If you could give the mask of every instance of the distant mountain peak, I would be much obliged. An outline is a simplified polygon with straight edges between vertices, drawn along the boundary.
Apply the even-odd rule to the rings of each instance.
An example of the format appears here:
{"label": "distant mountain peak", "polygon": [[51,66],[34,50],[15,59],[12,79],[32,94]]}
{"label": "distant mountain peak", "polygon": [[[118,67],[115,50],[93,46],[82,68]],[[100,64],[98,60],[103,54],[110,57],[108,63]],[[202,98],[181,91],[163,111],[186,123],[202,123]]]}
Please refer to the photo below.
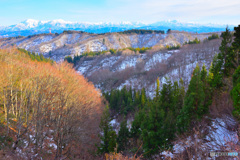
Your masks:
{"label": "distant mountain peak", "polygon": [[[227,25],[217,24],[203,24],[192,22],[183,22],[176,20],[166,20],[160,21],[153,23],[133,22],[129,21],[115,22],[76,22],[66,21],[62,19],[50,20],[45,21],[41,21],[33,19],[28,19],[26,20],[14,25],[4,27],[0,27],[0,37],[18,36],[20,35],[27,36],[33,34],[44,33],[48,33],[50,28],[52,29],[52,33],[60,33],[65,30],[74,30],[95,33],[117,32],[126,30],[135,29],[141,29],[162,30],[166,31],[169,29],[182,31],[193,32],[199,32],[197,33],[205,32],[209,32],[224,31]],[[231,29],[234,27],[229,25],[229,28]]]}
{"label": "distant mountain peak", "polygon": [[39,20],[30,19],[26,19],[28,20],[23,21],[16,25],[14,25],[20,29],[33,28],[38,26]]}

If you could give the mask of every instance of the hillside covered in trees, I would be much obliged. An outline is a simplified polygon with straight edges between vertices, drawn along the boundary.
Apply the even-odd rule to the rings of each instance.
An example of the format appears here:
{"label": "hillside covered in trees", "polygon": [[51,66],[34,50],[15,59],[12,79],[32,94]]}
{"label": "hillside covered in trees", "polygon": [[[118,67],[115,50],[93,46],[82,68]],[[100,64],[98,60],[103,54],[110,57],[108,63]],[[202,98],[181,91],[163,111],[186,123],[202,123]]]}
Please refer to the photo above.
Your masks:
{"label": "hillside covered in trees", "polygon": [[[196,157],[205,159],[210,158],[210,151],[233,152],[238,152],[240,148],[239,141],[239,119],[240,115],[239,104],[240,100],[239,95],[239,78],[240,68],[239,64],[240,34],[240,26],[237,26],[234,32],[230,32],[228,28],[223,32],[221,45],[218,52],[215,56],[208,72],[204,64],[201,69],[198,63],[193,71],[189,85],[185,88],[181,79],[179,82],[171,82],[167,77],[161,88],[158,78],[154,96],[150,98],[147,97],[144,88],[140,91],[124,87],[120,90],[112,90],[103,94],[109,103],[101,122],[104,122],[101,128],[104,133],[102,137],[103,142],[98,152],[105,153],[110,153],[110,157],[118,157],[111,152],[117,152],[129,155],[142,156],[146,159],[193,159]],[[222,125],[227,125],[232,132],[224,131],[222,136],[224,136],[221,142],[214,137],[215,132],[212,132],[212,125],[222,118]],[[114,115],[122,115],[122,121],[117,130],[112,127],[111,115],[110,112]],[[128,114],[133,114],[135,119],[129,124],[127,120]],[[180,151],[176,149],[180,142],[185,144]],[[220,124],[214,130],[222,129]],[[235,122],[230,123],[227,119],[231,119]],[[167,151],[172,154],[166,154]],[[224,159],[228,157],[221,157]]]}
{"label": "hillside covered in trees", "polygon": [[103,108],[102,98],[99,91],[95,89],[93,85],[75,72],[70,65],[65,63],[57,64],[42,57],[35,56],[27,52],[13,48],[6,50],[0,50],[0,159],[61,159],[65,158],[72,159],[92,159],[90,152],[94,152],[96,148],[94,144],[99,143],[98,133],[99,133],[98,125]]}
{"label": "hillside covered in trees", "polygon": [[[4,50],[0,50],[0,153],[0,159],[15,159],[19,157],[23,159],[101,159],[155,159],[192,159],[196,158],[208,159],[210,151],[217,151],[232,152],[240,150],[239,140],[239,104],[240,100],[239,95],[240,91],[239,82],[240,69],[239,65],[240,35],[240,25],[231,32],[227,29],[222,33],[219,51],[214,57],[209,69],[204,65],[197,64],[192,72],[187,88],[182,79],[175,81],[167,77],[160,85],[160,79],[156,78],[156,85],[153,96],[149,97],[146,93],[147,88],[136,89],[124,86],[121,88],[102,91],[102,93],[73,69],[73,64],[77,65],[76,61],[80,62],[84,58],[95,56],[95,52],[86,52],[86,57],[65,58],[71,63],[64,62],[58,64],[40,55],[21,49],[11,48]],[[228,124],[220,120],[227,120],[226,116],[234,121],[224,133],[231,133],[234,139],[229,140],[224,136],[222,145],[216,144],[215,133],[212,129],[220,129],[221,125],[216,124],[217,120],[223,125]],[[199,39],[188,41],[186,45],[202,46]],[[211,42],[220,37],[213,35],[204,41]],[[121,121],[118,128],[114,127],[114,121],[120,117]],[[125,76],[125,72],[119,76]],[[150,71],[149,76],[154,73]]]}

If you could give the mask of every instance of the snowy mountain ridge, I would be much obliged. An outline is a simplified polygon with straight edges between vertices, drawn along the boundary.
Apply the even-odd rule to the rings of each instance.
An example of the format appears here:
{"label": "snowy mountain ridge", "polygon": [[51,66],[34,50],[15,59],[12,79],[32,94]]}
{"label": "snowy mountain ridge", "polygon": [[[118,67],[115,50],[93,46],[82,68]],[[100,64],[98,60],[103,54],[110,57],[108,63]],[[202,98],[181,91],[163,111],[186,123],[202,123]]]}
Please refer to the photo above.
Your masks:
{"label": "snowy mountain ridge", "polygon": [[[60,19],[53,20],[49,21],[41,21],[32,19],[28,19],[19,23],[8,26],[0,26],[0,37],[28,36],[29,35],[43,33],[48,33],[50,27],[53,33],[60,33],[66,30],[74,30],[95,33],[118,32],[131,29],[143,29],[162,30],[166,31],[169,29],[182,31],[195,32],[201,33],[204,32],[211,32],[224,31],[227,25],[225,24],[211,24],[213,23],[204,24],[192,22],[182,22],[175,20],[171,20],[161,21],[153,23],[133,22],[128,21],[120,22],[112,23],[114,22],[99,22],[95,23],[91,22],[75,22],[67,21]],[[234,25],[229,25],[229,28],[232,29]]]}

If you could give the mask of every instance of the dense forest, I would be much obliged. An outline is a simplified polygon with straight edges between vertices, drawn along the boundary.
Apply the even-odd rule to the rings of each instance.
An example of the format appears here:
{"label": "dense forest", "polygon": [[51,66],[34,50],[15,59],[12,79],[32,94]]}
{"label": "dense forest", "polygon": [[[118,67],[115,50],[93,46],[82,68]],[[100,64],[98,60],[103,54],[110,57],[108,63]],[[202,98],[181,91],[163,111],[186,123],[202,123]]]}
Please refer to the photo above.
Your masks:
{"label": "dense forest", "polygon": [[[167,77],[165,82],[160,89],[160,83],[158,79],[154,97],[150,98],[146,97],[145,89],[138,91],[125,87],[120,90],[113,90],[104,93],[104,96],[109,103],[104,112],[101,128],[104,133],[101,138],[103,142],[99,148],[99,152],[102,153],[120,152],[133,155],[137,152],[146,158],[149,158],[158,153],[167,150],[172,150],[174,140],[176,140],[176,135],[181,135],[188,132],[191,133],[193,128],[197,126],[202,121],[203,117],[210,120],[211,116],[209,112],[209,108],[215,99],[219,98],[227,92],[226,87],[231,84],[233,84],[231,95],[234,107],[233,114],[235,118],[240,119],[240,97],[239,99],[240,87],[239,83],[240,77],[239,55],[240,45],[240,26],[238,26],[233,33],[227,29],[222,35],[222,42],[219,49],[220,51],[214,58],[211,66],[208,72],[204,64],[201,69],[198,64],[194,70],[187,90],[184,88],[183,81],[175,82],[171,82]],[[120,129],[116,132],[112,127],[110,123],[110,112],[114,112],[114,114],[119,114],[125,117],[130,113],[134,113],[135,116],[130,129],[127,125],[126,117],[120,124]],[[208,39],[220,38],[214,35]],[[208,156],[207,152],[204,156]],[[198,41],[196,38],[196,44]]]}
{"label": "dense forest", "polygon": [[91,83],[87,82],[82,76],[78,75],[72,67],[65,63],[59,64],[53,63],[47,59],[29,53],[15,48],[5,50],[0,50],[0,138],[0,150],[6,154],[10,151],[15,154],[8,155],[8,159],[14,159],[14,157],[20,159],[40,159],[41,156],[44,159],[81,158],[90,158],[89,150],[96,150],[95,144],[100,142],[98,136],[99,131],[98,127],[101,114],[103,109],[102,100],[100,94]]}

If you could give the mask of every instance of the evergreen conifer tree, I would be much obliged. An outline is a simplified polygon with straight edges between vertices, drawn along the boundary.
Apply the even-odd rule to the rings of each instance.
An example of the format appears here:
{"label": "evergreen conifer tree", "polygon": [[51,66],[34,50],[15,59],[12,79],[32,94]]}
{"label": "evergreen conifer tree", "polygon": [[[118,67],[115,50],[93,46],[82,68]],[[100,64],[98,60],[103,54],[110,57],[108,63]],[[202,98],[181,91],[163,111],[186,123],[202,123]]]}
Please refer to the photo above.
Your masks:
{"label": "evergreen conifer tree", "polygon": [[157,152],[159,149],[163,149],[163,145],[166,139],[164,132],[164,121],[165,113],[163,109],[158,105],[156,103],[152,103],[148,108],[150,109],[148,114],[146,114],[143,121],[141,125],[142,133],[143,147],[146,154],[150,155]]}
{"label": "evergreen conifer tree", "polygon": [[104,110],[103,114],[101,118],[100,126],[99,126],[101,130],[102,134],[103,135],[99,135],[102,142],[98,148],[98,152],[101,153],[106,153],[113,152],[115,147],[116,147],[116,137],[117,137],[115,132],[112,127],[110,123],[111,119],[108,104]]}
{"label": "evergreen conifer tree", "polygon": [[203,64],[201,72],[201,80],[203,84],[203,87],[205,95],[204,106],[205,106],[204,109],[204,113],[208,111],[208,107],[211,105],[212,101],[212,92],[211,88],[209,84],[208,77],[209,77],[207,72],[205,64]]}
{"label": "evergreen conifer tree", "polygon": [[220,53],[218,55],[218,59],[219,63],[222,63],[223,67],[224,68],[220,68],[223,70],[223,74],[226,76],[228,76],[230,71],[230,69],[234,67],[232,62],[234,59],[234,55],[232,51],[231,45],[232,41],[232,36],[230,31],[227,27],[225,32],[223,32],[222,36],[223,40],[222,40],[220,48],[219,46]]}
{"label": "evergreen conifer tree", "polygon": [[209,78],[211,87],[216,89],[221,87],[223,85],[222,81],[223,75],[222,69],[223,63],[221,59],[219,62],[218,58],[218,54],[216,54],[213,59],[210,69],[210,71]]}
{"label": "evergreen conifer tree", "polygon": [[120,127],[120,128],[117,139],[118,147],[118,151],[124,151],[126,148],[128,144],[129,139],[128,141],[128,139],[130,134],[128,129],[127,126],[127,121],[125,120],[121,122]]}
{"label": "evergreen conifer tree", "polygon": [[240,25],[237,26],[239,27],[234,27],[234,32],[235,30],[234,35],[234,42],[232,43],[233,51],[235,55],[236,62],[235,67],[237,67],[240,63]]}
{"label": "evergreen conifer tree", "polygon": [[177,125],[180,132],[182,132],[186,131],[189,127],[193,119],[200,119],[205,112],[204,104],[205,96],[204,90],[203,88],[203,84],[201,80],[200,69],[198,65],[197,63],[197,65],[193,72],[193,76],[192,77],[189,85],[188,90],[184,99],[184,106],[181,110],[180,114],[177,118]]}
{"label": "evergreen conifer tree", "polygon": [[158,77],[156,82],[157,84],[155,96],[155,98],[158,99],[160,95],[160,82]]}
{"label": "evergreen conifer tree", "polygon": [[240,119],[240,95],[239,97],[240,93],[240,67],[238,67],[233,76],[233,88],[231,92],[232,100],[233,98],[233,103],[234,107],[233,114],[239,121]]}
{"label": "evergreen conifer tree", "polygon": [[146,101],[146,95],[145,88],[142,88],[141,93],[141,103],[142,107],[145,105]]}
{"label": "evergreen conifer tree", "polygon": [[161,104],[161,107],[165,110],[163,111],[168,111],[173,109],[173,99],[172,84],[170,80],[171,79],[165,78],[166,79],[166,83],[164,83],[162,87],[160,100]]}

